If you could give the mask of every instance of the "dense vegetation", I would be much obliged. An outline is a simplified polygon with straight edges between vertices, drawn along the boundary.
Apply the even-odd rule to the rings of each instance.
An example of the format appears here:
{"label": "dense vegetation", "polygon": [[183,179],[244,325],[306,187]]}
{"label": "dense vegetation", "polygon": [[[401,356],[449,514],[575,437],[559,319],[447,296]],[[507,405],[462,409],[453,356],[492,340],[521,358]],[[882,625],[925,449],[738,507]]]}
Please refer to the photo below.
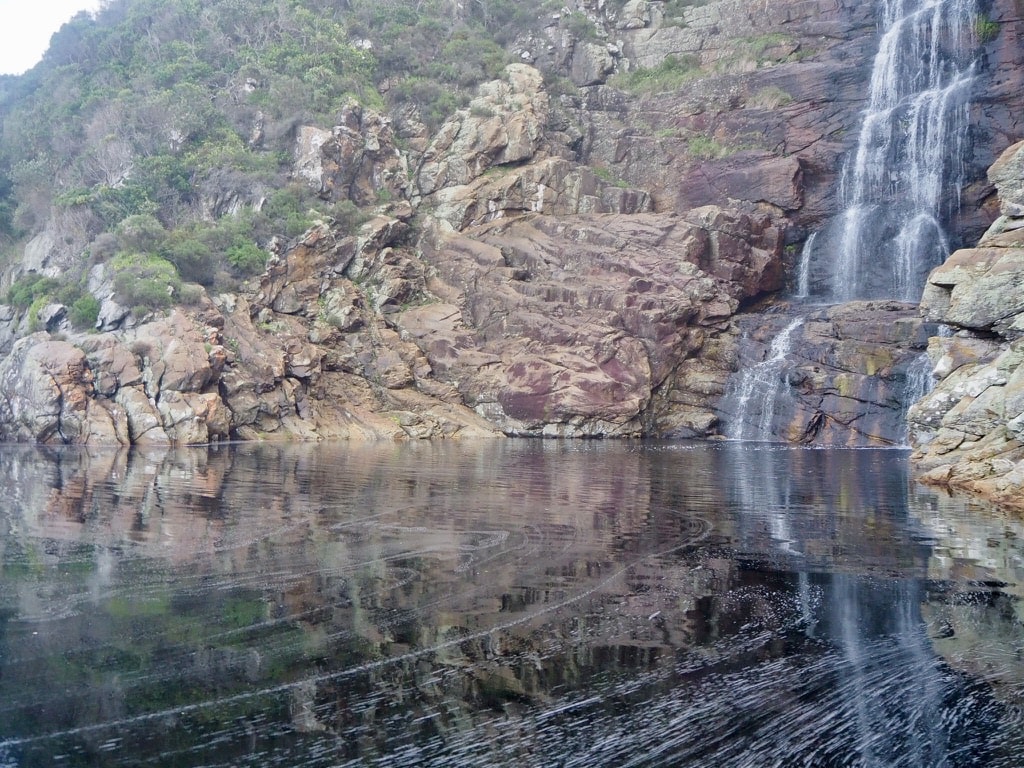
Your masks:
{"label": "dense vegetation", "polygon": [[[466,101],[477,84],[501,72],[517,35],[528,33],[562,5],[544,0],[473,0],[462,7],[447,0],[110,0],[96,17],[82,12],[55,35],[43,62],[23,77],[0,77],[0,225],[1,271],[23,243],[59,219],[61,237],[81,252],[81,264],[61,280],[65,298],[81,298],[88,264],[102,261],[114,266],[168,264],[145,273],[141,280],[163,281],[162,290],[137,290],[124,300],[157,309],[182,280],[208,285],[227,284],[263,269],[266,243],[275,236],[295,237],[318,215],[358,222],[350,202],[319,199],[309,187],[289,182],[295,129],[303,123],[331,127],[345,102],[354,102],[433,128]],[[6,297],[21,306],[28,290],[31,304],[56,295],[57,287],[23,280]]]}

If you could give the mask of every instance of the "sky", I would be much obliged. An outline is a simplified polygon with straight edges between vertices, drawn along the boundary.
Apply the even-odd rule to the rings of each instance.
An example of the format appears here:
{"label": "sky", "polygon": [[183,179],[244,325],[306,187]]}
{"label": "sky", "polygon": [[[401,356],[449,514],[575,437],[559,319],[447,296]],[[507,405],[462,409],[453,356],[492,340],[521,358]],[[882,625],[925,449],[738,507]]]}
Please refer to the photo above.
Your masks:
{"label": "sky", "polygon": [[96,11],[100,4],[100,0],[0,0],[0,74],[20,74],[35,65],[41,58],[49,43],[50,38],[60,27],[80,10]]}

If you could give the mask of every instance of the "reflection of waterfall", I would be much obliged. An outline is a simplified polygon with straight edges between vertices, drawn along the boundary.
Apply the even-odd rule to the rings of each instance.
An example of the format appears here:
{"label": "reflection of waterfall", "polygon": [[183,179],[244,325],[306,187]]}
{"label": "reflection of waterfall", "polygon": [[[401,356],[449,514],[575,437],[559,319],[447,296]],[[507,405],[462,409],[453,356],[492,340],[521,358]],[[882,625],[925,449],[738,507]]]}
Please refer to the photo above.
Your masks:
{"label": "reflection of waterfall", "polygon": [[[843,452],[805,450],[790,447],[726,443],[719,450],[723,458],[717,472],[729,490],[726,504],[741,510],[730,544],[742,554],[746,575],[768,573],[784,585],[791,600],[791,639],[801,638],[809,652],[792,667],[779,663],[755,685],[774,686],[801,701],[829,701],[827,725],[814,731],[824,720],[801,704],[776,719],[762,701],[742,702],[734,690],[702,690],[701,734],[716,734],[711,722],[727,733],[737,721],[765,747],[763,753],[745,743],[747,761],[731,758],[725,738],[701,754],[702,760],[677,764],[875,766],[880,768],[990,765],[987,747],[997,712],[982,686],[975,687],[952,671],[935,652],[922,611],[934,586],[924,579],[930,554],[916,527],[898,525],[909,502],[907,485],[891,470],[904,459],[892,452],[847,452],[842,463],[835,461]],[[857,545],[868,516],[880,538]],[[900,578],[886,578],[894,563],[902,563]],[[746,615],[732,618],[736,624],[757,619]],[[876,487],[879,477],[888,479],[888,488]],[[833,491],[823,490],[822,478],[828,478]]]}
{"label": "reflection of waterfall", "polygon": [[733,381],[734,390],[731,398],[734,403],[733,417],[728,426],[727,436],[733,439],[748,439],[769,440],[776,432],[774,425],[778,401],[786,383],[784,373],[792,347],[794,332],[804,323],[804,318],[800,317],[793,320],[774,337],[764,360],[743,370]]}
{"label": "reflection of waterfall", "polygon": [[944,193],[954,197],[962,182],[962,161],[968,125],[968,96],[974,68],[968,63],[972,43],[970,30],[976,14],[975,0],[884,0],[882,18],[883,33],[873,67],[868,102],[855,153],[846,161],[840,190],[845,207],[832,242],[837,257],[832,274],[831,298],[838,300],[884,296],[916,301],[928,270],[942,262],[950,250],[940,219]]}
{"label": "reflection of waterfall", "polygon": [[895,765],[922,766],[944,765],[950,752],[949,733],[941,727],[950,683],[932,649],[919,609],[924,598],[920,582],[913,580],[898,581],[885,585],[838,573],[832,575],[830,631],[844,657],[844,663],[837,665],[838,687],[848,699],[852,717],[843,725],[852,732],[850,740],[866,765]]}

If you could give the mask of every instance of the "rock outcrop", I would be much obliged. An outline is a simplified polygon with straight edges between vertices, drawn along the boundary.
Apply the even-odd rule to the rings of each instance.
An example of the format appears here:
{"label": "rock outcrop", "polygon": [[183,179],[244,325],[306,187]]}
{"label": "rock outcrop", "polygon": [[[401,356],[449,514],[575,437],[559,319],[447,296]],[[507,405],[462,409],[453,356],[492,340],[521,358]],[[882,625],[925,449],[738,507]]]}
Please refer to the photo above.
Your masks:
{"label": "rock outcrop", "polygon": [[[723,431],[730,437],[852,447],[902,444],[905,439],[905,412],[908,393],[913,390],[916,361],[926,347],[927,333],[914,305],[892,301],[858,301],[796,313],[788,306],[773,307],[768,312],[738,318],[743,334],[733,366],[739,373],[731,379],[727,395],[719,405]],[[779,348],[779,338],[786,340],[786,348]]]}
{"label": "rock outcrop", "polygon": [[[356,232],[326,221],[274,253],[264,275],[236,293],[215,295],[152,319],[107,301],[101,308],[99,334],[75,334],[61,304],[43,308],[34,327],[25,314],[0,306],[0,407],[0,439],[48,442],[199,443],[224,439],[420,438],[478,435],[703,436],[720,433],[728,378],[737,369],[763,359],[782,314],[761,327],[741,312],[783,288],[801,239],[836,209],[837,175],[863,104],[868,59],[875,42],[875,10],[870,4],[812,0],[759,3],[723,0],[685,8],[685,25],[666,22],[664,4],[639,0],[616,4],[580,0],[576,8],[594,23],[596,39],[574,39],[556,19],[543,34],[515,43],[522,62],[481,87],[475,99],[449,117],[432,137],[411,113],[399,119],[351,103],[340,106],[335,127],[296,126],[294,176],[326,200],[354,203],[373,216]],[[778,431],[790,439],[855,445],[891,442],[900,429],[901,399],[914,355],[924,346],[922,322],[903,304],[878,302],[811,311],[801,330],[801,355],[783,382],[793,407],[778,413]],[[985,253],[937,274],[931,316],[975,330],[956,351],[988,361],[1000,344],[1012,346],[1018,316],[983,295],[1013,286],[1012,221],[987,239]],[[969,168],[991,160],[992,148],[1018,130],[1024,108],[1011,0],[993,0],[990,16],[1003,31],[980,52],[986,72]],[[83,252],[87,235],[68,239],[54,223],[25,250],[36,271],[56,275]],[[658,68],[690,68],[676,84],[660,93],[630,94],[617,77]],[[972,184],[959,223],[965,232],[979,231],[992,219],[991,183]],[[231,193],[205,207],[210,215],[252,203],[268,191],[222,186]],[[540,67],[563,73],[573,85],[551,88]],[[111,281],[98,263],[95,287]]]}
{"label": "rock outcrop", "polygon": [[[767,215],[705,208],[684,217],[610,214],[556,218],[537,214],[487,223],[459,233],[439,221],[419,243],[409,242],[410,228],[401,218],[380,216],[365,224],[357,235],[341,236],[325,223],[274,262],[252,294],[221,297],[117,333],[73,335],[56,342],[43,333],[21,339],[0,367],[5,396],[0,413],[0,438],[41,442],[200,443],[229,438],[254,439],[402,438],[500,435],[619,436],[669,432],[705,435],[714,422],[713,405],[729,373],[713,349],[732,340],[730,320],[740,301],[780,287],[782,234]],[[703,400],[672,396],[698,380]]]}
{"label": "rock outcrop", "polygon": [[1007,149],[990,170],[989,177],[998,190],[1002,213],[975,248],[959,250],[930,274],[921,305],[925,318],[947,325],[953,333],[930,339],[929,350],[937,382],[933,391],[913,406],[909,414],[915,461],[923,481],[973,491],[1018,508],[1024,508],[1024,141]]}
{"label": "rock outcrop", "polygon": [[334,201],[349,200],[360,206],[371,205],[383,198],[390,199],[406,196],[408,181],[408,159],[396,148],[396,137],[389,118],[374,110],[365,109],[355,102],[348,102],[341,111],[338,122],[331,130],[302,125],[297,131],[295,153],[295,173],[323,197]]}
{"label": "rock outcrop", "polygon": [[[706,208],[682,217],[652,215],[593,215],[565,219],[537,216],[495,222],[455,234],[437,233],[422,249],[431,272],[428,288],[444,303],[404,311],[394,320],[402,333],[415,340],[437,375],[459,390],[467,403],[507,433],[537,435],[633,435],[676,432],[675,422],[687,422],[692,434],[705,434],[713,419],[714,391],[706,392],[702,403],[692,403],[685,418],[665,399],[686,375],[697,376],[714,366],[714,355],[705,354],[722,334],[732,338],[729,320],[741,300],[778,288],[781,283],[781,233],[767,216]],[[724,385],[723,371],[718,370],[718,393]]]}

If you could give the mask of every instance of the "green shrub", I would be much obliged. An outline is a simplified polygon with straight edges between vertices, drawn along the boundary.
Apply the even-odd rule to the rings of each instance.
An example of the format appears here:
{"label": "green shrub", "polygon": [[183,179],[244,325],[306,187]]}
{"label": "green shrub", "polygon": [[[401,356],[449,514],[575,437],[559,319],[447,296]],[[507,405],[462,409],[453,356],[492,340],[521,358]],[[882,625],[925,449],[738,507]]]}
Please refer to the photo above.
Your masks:
{"label": "green shrub", "polygon": [[607,183],[620,188],[628,188],[628,183],[615,175],[613,171],[605,167],[595,166],[590,168],[596,177]]}
{"label": "green shrub", "polygon": [[614,84],[624,90],[636,93],[651,93],[675,90],[684,83],[700,75],[700,59],[694,55],[674,56],[669,55],[657,67],[637,69],[614,77]]}
{"label": "green shrub", "polygon": [[115,291],[121,303],[132,306],[135,313],[137,309],[149,311],[168,308],[173,302],[174,296],[181,288],[181,279],[174,265],[166,259],[150,254],[120,254],[111,261],[111,266],[114,271],[114,283]]}
{"label": "green shrub", "polygon": [[712,137],[701,135],[696,135],[687,140],[687,149],[689,153],[695,157],[702,159],[714,159],[723,157],[730,153],[730,150]]}
{"label": "green shrub", "polygon": [[578,11],[574,11],[561,19],[563,28],[567,30],[571,37],[578,40],[589,41],[595,41],[598,37],[598,32],[595,24],[583,13]]}
{"label": "green shrub", "polygon": [[362,211],[351,200],[342,200],[330,207],[326,212],[327,216],[333,219],[336,228],[346,233],[353,233],[370,218],[369,214]]}
{"label": "green shrub", "polygon": [[90,294],[86,294],[79,297],[70,307],[68,318],[74,328],[81,330],[94,328],[97,322],[100,309],[100,301]]}
{"label": "green shrub", "polygon": [[50,297],[46,294],[35,297],[28,309],[29,330],[33,332],[41,330],[41,322],[39,318],[39,313],[50,301]]}
{"label": "green shrub", "polygon": [[115,230],[121,248],[128,251],[141,252],[156,252],[168,234],[163,226],[152,214],[142,213],[129,216],[120,222]]}
{"label": "green shrub", "polygon": [[18,278],[8,291],[7,303],[21,310],[29,308],[38,299],[47,297],[61,285],[58,280],[35,273],[28,273]]}
{"label": "green shrub", "polygon": [[414,76],[403,79],[396,83],[388,94],[397,103],[407,103],[417,107],[421,121],[434,131],[463,104],[463,100],[458,93],[443,84],[429,78]]}
{"label": "green shrub", "polygon": [[181,286],[179,293],[179,297],[182,304],[193,306],[198,305],[201,301],[204,294],[203,287],[195,283],[186,283]]}
{"label": "green shrub", "polygon": [[775,86],[770,86],[761,89],[751,96],[747,103],[747,107],[766,109],[772,110],[792,103],[793,98],[789,93],[782,89]]}
{"label": "green shrub", "polygon": [[975,15],[973,27],[975,34],[979,42],[983,44],[990,42],[998,36],[1000,31],[1000,24],[993,20],[982,14]]}
{"label": "green shrub", "polygon": [[[732,40],[731,53],[715,62],[714,68],[716,72],[726,74],[749,71],[766,65],[788,60],[799,60],[810,54],[810,51],[804,51],[789,37],[781,33],[768,33],[756,36]],[[785,56],[776,51],[769,56],[769,52],[776,48],[785,48]]]}
{"label": "green shrub", "polygon": [[252,242],[240,242],[228,249],[226,256],[228,262],[236,273],[245,276],[257,275],[265,269],[268,254]]}
{"label": "green shrub", "polygon": [[168,238],[159,254],[175,266],[183,280],[206,285],[212,285],[217,269],[217,261],[210,246],[193,231],[177,231]]}
{"label": "green shrub", "polygon": [[[271,194],[262,208],[252,219],[252,232],[247,239],[251,241],[254,234],[258,240],[265,241],[274,236],[284,236],[288,238],[295,238],[301,235],[311,226],[313,219],[309,210],[320,201],[314,201],[311,191],[305,186],[294,184],[287,187],[276,190]],[[232,242],[232,246],[239,243]]]}

